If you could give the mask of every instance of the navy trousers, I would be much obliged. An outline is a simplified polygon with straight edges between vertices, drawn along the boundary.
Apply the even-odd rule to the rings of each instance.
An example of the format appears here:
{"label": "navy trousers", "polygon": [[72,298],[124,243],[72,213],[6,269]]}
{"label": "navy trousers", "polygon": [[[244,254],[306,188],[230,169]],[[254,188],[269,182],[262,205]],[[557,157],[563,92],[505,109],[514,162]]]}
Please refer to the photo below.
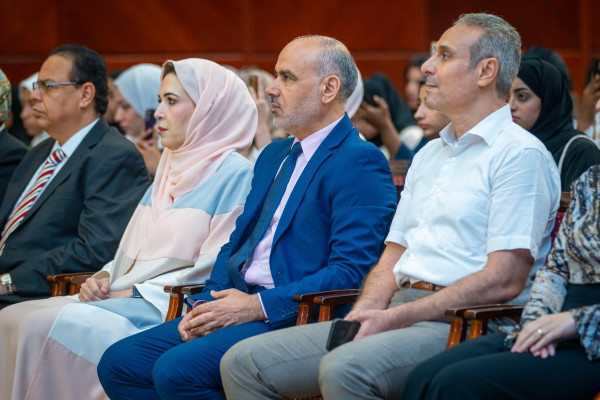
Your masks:
{"label": "navy trousers", "polygon": [[227,327],[200,338],[184,343],[177,329],[181,317],[122,340],[109,347],[102,357],[98,366],[98,375],[103,388],[111,399],[224,399],[220,374],[220,361],[225,352],[236,343],[244,339],[269,331],[269,326],[261,321]]}

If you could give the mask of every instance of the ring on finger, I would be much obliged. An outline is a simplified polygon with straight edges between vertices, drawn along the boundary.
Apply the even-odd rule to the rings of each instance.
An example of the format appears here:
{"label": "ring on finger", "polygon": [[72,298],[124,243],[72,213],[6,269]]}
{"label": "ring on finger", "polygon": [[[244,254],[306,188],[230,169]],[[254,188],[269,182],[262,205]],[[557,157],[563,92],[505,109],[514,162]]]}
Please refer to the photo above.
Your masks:
{"label": "ring on finger", "polygon": [[538,327],[537,332],[540,336],[543,336],[544,334],[543,330],[540,328],[539,329]]}

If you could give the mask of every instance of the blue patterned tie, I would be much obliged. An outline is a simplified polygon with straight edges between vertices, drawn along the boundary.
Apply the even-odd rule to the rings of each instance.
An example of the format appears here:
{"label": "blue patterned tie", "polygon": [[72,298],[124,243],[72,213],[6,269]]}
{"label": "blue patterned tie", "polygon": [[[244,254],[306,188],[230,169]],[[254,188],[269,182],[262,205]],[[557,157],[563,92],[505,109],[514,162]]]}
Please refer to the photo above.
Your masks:
{"label": "blue patterned tie", "polygon": [[230,256],[227,265],[229,275],[233,282],[236,288],[245,291],[246,287],[239,270],[239,266],[243,264],[250,256],[259,242],[263,237],[280,203],[295,168],[297,158],[302,152],[301,144],[298,142],[292,146],[284,163],[276,177],[267,194],[258,220],[253,230],[246,241],[237,252]]}

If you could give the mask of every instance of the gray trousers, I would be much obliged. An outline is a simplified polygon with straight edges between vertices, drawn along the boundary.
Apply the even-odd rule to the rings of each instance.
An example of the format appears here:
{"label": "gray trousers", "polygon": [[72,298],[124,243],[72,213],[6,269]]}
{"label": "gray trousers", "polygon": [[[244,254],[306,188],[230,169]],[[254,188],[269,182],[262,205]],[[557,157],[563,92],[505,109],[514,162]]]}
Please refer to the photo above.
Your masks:
{"label": "gray trousers", "polygon": [[[399,399],[407,376],[417,364],[443,351],[449,334],[449,324],[441,322],[421,322],[407,328],[385,332],[345,344],[329,352],[324,349],[332,322],[328,322],[288,328],[259,335],[240,342],[231,348],[221,360],[221,373],[227,399],[279,399],[309,397],[321,394],[326,399]],[[393,307],[431,294],[431,292],[401,288],[395,294],[389,306]]]}

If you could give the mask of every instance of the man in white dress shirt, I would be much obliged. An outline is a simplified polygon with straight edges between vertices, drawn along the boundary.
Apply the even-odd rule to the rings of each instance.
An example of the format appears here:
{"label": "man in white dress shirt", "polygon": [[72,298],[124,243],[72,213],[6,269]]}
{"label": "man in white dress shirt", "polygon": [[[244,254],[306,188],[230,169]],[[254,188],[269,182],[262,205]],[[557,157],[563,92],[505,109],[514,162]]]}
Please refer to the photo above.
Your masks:
{"label": "man in white dress shirt", "polygon": [[399,205],[386,241],[386,250],[365,281],[361,296],[345,319],[359,321],[361,326],[354,340],[328,353],[325,349],[331,323],[312,324],[269,333],[240,342],[226,353],[220,365],[227,399],[295,398],[322,394],[325,399],[398,398],[407,375],[416,364],[444,350],[450,325],[443,320],[446,308],[512,301],[524,302],[531,282],[529,278],[543,264],[550,247],[550,235],[559,203],[560,183],[555,164],[543,144],[512,121],[506,99],[519,65],[521,41],[515,29],[499,17],[485,14],[462,15],[437,43],[435,54],[421,67],[427,78],[426,105],[447,115],[452,122],[440,134],[441,138],[431,142],[416,155],[409,171]]}

